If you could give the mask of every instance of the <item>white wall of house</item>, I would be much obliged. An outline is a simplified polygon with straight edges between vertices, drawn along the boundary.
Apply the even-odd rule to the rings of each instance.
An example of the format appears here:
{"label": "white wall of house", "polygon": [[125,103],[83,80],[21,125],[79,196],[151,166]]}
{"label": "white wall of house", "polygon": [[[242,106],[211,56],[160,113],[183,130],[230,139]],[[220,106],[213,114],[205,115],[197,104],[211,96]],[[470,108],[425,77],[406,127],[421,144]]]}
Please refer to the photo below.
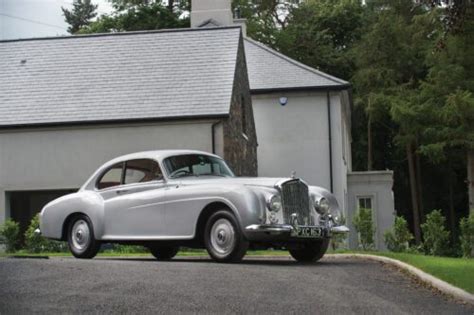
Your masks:
{"label": "white wall of house", "polygon": [[[0,131],[0,223],[9,215],[8,211],[9,207],[5,192],[11,191],[46,190],[79,188],[96,169],[105,162],[115,157],[125,154],[140,151],[162,149],[195,149],[212,152],[212,127],[213,121],[138,124],[110,125],[87,127],[39,128],[19,130]],[[222,139],[216,139],[215,145],[222,145]],[[222,136],[218,127],[216,133]],[[221,147],[217,148],[217,152],[222,151]]]}
{"label": "white wall of house", "polygon": [[[328,105],[328,92],[283,92],[276,93],[253,95],[252,99],[258,143],[258,154],[259,176],[278,177],[287,177],[295,170],[296,175],[311,184],[331,189],[329,126],[329,117],[331,117],[332,179],[333,190],[342,208],[346,211],[347,179],[347,172],[350,167],[350,148],[350,128],[347,128],[346,115],[346,100],[341,92],[329,93],[329,107]],[[289,100],[283,107],[280,103],[280,97],[285,97]],[[327,114],[330,107],[330,116]]]}
{"label": "white wall of house", "polygon": [[370,201],[375,229],[375,247],[379,250],[385,250],[386,248],[383,237],[383,233],[392,227],[395,218],[394,199],[392,190],[393,182],[393,171],[368,171],[366,172],[352,172],[348,174],[348,194],[349,208],[354,209],[349,214],[348,220],[351,231],[349,237],[349,247],[355,249],[358,245],[358,235],[352,223],[355,213],[359,207],[359,199],[370,199]]}

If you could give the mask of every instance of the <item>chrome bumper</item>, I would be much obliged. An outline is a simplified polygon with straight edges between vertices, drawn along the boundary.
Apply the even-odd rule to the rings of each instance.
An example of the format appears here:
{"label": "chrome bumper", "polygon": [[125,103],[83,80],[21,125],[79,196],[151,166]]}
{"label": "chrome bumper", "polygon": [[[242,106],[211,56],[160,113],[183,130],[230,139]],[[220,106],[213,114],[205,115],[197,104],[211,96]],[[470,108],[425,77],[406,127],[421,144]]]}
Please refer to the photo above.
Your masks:
{"label": "chrome bumper", "polygon": [[[283,225],[262,225],[254,224],[246,227],[244,231],[251,233],[264,233],[272,235],[278,235],[290,233],[295,229],[292,225],[287,224]],[[343,225],[339,226],[334,226],[329,229],[330,234],[336,234],[347,233],[349,232],[349,228]],[[322,229],[327,230],[326,227]]]}

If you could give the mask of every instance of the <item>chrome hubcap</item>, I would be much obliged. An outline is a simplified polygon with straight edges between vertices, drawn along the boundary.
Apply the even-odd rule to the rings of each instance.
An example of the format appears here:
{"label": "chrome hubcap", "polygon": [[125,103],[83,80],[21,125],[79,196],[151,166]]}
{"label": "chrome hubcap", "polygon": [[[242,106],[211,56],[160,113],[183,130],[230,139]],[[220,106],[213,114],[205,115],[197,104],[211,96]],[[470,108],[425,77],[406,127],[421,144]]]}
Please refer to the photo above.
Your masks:
{"label": "chrome hubcap", "polygon": [[234,228],[229,220],[225,219],[218,219],[213,225],[211,231],[210,239],[211,245],[215,252],[221,255],[226,255],[230,253],[233,249],[235,245],[235,232]]}
{"label": "chrome hubcap", "polygon": [[71,233],[72,244],[75,249],[79,251],[84,251],[87,247],[89,243],[90,239],[90,231],[87,222],[81,219],[81,220],[76,221],[73,226]]}

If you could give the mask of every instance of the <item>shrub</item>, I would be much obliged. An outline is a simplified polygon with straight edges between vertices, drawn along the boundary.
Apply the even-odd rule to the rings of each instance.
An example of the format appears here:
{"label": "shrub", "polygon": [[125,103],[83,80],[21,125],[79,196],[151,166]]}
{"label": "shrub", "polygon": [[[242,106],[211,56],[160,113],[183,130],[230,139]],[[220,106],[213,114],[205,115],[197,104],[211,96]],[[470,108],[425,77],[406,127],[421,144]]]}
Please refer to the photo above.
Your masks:
{"label": "shrub", "polygon": [[462,253],[464,257],[474,257],[474,213],[472,210],[471,213],[468,217],[461,219],[460,224],[460,240]]}
{"label": "shrub", "polygon": [[140,253],[148,253],[149,251],[148,249],[142,246],[136,245],[131,245],[113,244],[110,249],[105,249],[104,252],[111,253],[129,254]]}
{"label": "shrub", "polygon": [[413,239],[413,235],[409,231],[407,222],[402,216],[397,216],[395,219],[393,230],[389,230],[384,233],[384,237],[385,243],[387,247],[390,251],[397,252],[404,252],[408,250],[409,246],[409,241]]}
{"label": "shrub", "polygon": [[357,212],[354,218],[353,223],[359,235],[359,242],[361,245],[363,250],[367,250],[373,248],[374,242],[374,238],[375,228],[373,223],[372,214],[372,210],[370,209],[360,208]]}
{"label": "shrub", "polygon": [[[343,247],[347,238],[348,234],[346,233],[335,233],[337,234],[333,234],[331,238],[330,245],[333,250],[336,250]],[[341,215],[340,223],[341,225],[345,225],[346,221],[345,217]]]}
{"label": "shrub", "polygon": [[6,252],[10,252],[8,253],[15,252],[18,248],[19,250],[20,238],[19,240],[20,231],[19,224],[13,220],[11,219],[7,219],[1,227],[0,225],[0,234],[6,247]]}
{"label": "shrub", "polygon": [[446,230],[445,224],[446,218],[442,215],[441,210],[434,210],[426,216],[426,222],[420,225],[423,233],[424,240],[423,245],[424,254],[440,256],[445,255],[449,252],[449,242],[450,232]]}
{"label": "shrub", "polygon": [[35,233],[35,231],[39,226],[39,213],[33,217],[28,228],[25,233],[25,243],[27,251],[32,253],[51,252],[62,252],[67,250],[67,246],[65,242],[56,241],[47,239],[42,236]]}

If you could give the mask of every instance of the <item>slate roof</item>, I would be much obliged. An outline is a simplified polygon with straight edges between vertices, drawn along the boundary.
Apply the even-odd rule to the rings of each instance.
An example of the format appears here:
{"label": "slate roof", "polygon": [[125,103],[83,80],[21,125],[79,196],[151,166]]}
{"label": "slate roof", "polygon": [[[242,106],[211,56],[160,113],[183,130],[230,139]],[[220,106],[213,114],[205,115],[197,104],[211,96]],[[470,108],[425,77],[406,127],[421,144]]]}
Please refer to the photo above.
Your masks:
{"label": "slate roof", "polygon": [[322,72],[298,62],[256,41],[246,38],[244,42],[248,71],[250,86],[252,92],[267,92],[277,90],[293,90],[316,89],[343,89],[349,87],[349,83],[345,81]]}
{"label": "slate roof", "polygon": [[24,125],[127,120],[160,118],[209,116],[229,114],[240,32],[240,27],[225,27],[223,28],[185,29],[162,31],[65,37],[9,41],[0,42],[0,127]]}

